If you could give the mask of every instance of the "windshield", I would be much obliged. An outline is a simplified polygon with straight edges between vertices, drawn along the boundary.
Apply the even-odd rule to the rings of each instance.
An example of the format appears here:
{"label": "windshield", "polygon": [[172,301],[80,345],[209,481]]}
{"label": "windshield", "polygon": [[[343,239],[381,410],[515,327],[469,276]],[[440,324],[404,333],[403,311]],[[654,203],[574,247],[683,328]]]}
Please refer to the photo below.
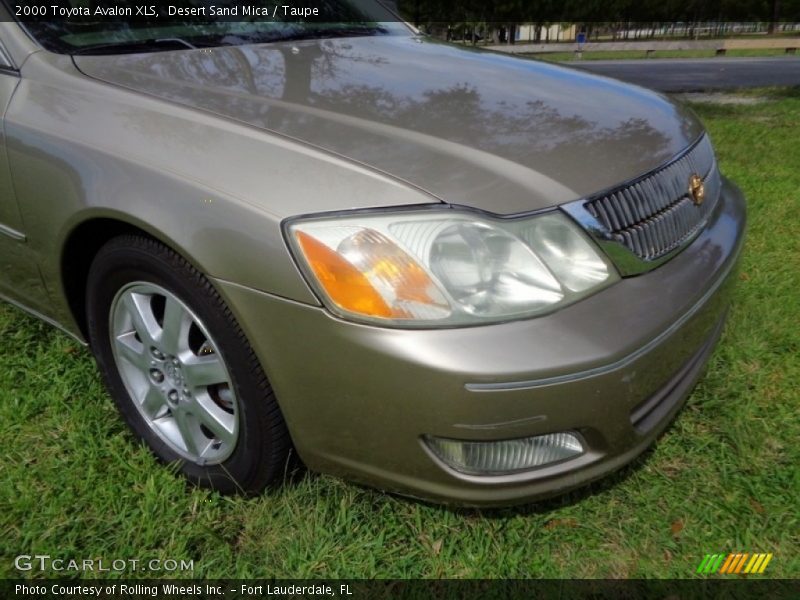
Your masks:
{"label": "windshield", "polygon": [[397,17],[387,10],[377,0],[324,0],[302,5],[287,5],[284,1],[244,0],[180,0],[169,6],[162,5],[145,7],[150,14],[138,14],[134,7],[129,15],[98,13],[97,3],[86,0],[59,0],[47,3],[45,15],[16,16],[30,34],[49,51],[66,54],[110,54],[144,52],[318,38],[409,33],[409,29],[396,21]]}

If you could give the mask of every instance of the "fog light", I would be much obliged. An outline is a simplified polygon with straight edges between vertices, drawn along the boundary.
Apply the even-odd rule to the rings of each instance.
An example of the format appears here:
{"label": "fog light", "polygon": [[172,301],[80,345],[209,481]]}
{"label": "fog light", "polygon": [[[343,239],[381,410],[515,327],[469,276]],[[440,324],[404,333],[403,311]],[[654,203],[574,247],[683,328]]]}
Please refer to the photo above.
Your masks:
{"label": "fog light", "polygon": [[584,449],[580,439],[573,433],[555,433],[540,436],[492,442],[455,440],[426,436],[424,440],[435,455],[453,469],[467,474],[482,475],[495,475],[511,473],[557,462],[576,457],[583,453]]}

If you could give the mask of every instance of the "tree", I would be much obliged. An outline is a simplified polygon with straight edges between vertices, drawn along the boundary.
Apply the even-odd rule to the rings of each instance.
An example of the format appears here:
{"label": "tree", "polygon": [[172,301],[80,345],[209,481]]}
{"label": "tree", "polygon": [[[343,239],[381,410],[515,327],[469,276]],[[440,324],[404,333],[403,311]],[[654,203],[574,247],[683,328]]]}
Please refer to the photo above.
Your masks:
{"label": "tree", "polygon": [[769,26],[768,33],[774,34],[780,17],[781,0],[772,0],[772,9],[771,18]]}

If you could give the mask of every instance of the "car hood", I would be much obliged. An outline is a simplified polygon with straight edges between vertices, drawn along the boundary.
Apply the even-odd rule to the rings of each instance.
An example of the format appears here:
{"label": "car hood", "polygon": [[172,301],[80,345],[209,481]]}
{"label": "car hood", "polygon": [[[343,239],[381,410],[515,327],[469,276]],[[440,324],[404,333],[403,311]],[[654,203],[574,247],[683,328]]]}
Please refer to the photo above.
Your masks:
{"label": "car hood", "polygon": [[503,214],[531,211],[593,194],[652,170],[678,153],[699,136],[703,130],[691,113],[658,94],[609,79],[550,64],[443,44],[422,38],[399,36],[377,36],[224,47],[159,53],[74,57],[78,68],[89,76],[191,107],[198,108],[321,148],[401,179],[444,201]]}

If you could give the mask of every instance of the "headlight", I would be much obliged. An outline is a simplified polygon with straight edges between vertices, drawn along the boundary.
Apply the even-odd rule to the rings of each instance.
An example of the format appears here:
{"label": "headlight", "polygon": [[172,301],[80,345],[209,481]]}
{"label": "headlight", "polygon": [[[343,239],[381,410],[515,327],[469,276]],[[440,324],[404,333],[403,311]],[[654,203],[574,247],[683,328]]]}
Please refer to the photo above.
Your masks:
{"label": "headlight", "polygon": [[470,212],[444,209],[408,212],[359,214],[294,220],[287,228],[288,240],[307,278],[330,310],[345,318],[400,327],[427,327],[465,325],[502,321],[547,313],[595,292],[619,279],[616,271],[576,225],[557,210],[524,219],[493,219]]}

